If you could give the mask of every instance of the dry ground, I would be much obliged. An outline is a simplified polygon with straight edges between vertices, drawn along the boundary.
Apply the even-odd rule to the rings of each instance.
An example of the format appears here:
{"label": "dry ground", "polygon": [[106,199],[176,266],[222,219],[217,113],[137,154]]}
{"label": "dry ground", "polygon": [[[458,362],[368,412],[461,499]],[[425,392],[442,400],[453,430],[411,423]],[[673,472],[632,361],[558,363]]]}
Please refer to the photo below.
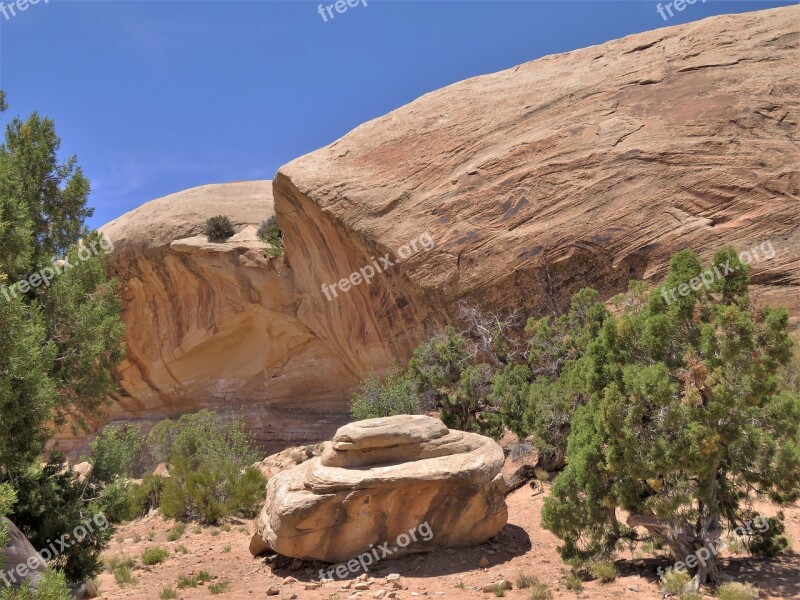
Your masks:
{"label": "dry ground", "polygon": [[[647,600],[661,598],[656,583],[656,567],[672,564],[667,557],[654,554],[627,554],[616,562],[620,576],[612,583],[584,582],[581,594],[567,590],[560,581],[563,565],[556,551],[559,540],[539,526],[543,495],[526,486],[509,495],[509,523],[496,540],[471,549],[447,550],[384,561],[369,573],[368,590],[358,592],[357,598],[376,598],[382,589],[398,598],[494,598],[495,594],[482,592],[480,587],[505,578],[515,583],[518,573],[534,575],[549,585],[555,599]],[[166,535],[173,523],[153,514],[120,527],[106,554],[136,558],[135,584],[120,587],[108,571],[99,576],[102,599],[158,599],[162,588],[173,587],[184,600],[203,598],[264,598],[272,585],[278,592],[273,598],[314,600],[351,597],[361,582],[355,576],[343,582],[327,583],[316,589],[305,590],[306,583],[317,583],[319,564],[290,565],[288,561],[274,569],[262,559],[255,559],[247,552],[253,523],[234,520],[221,528],[205,527],[198,533],[191,523],[180,540],[167,543]],[[750,558],[743,554],[726,556],[728,572],[738,580],[753,583],[760,589],[762,599],[800,599],[800,554],[790,553],[771,561]],[[229,582],[228,591],[212,597],[208,584],[177,591],[178,576],[195,574],[204,569],[216,578],[212,582]],[[795,550],[800,550],[800,505],[785,510],[787,531],[793,539]],[[170,549],[170,556],[162,563],[148,568],[141,563],[141,551],[156,545]],[[515,585],[505,598],[529,599],[530,591],[517,589]],[[400,574],[398,584],[384,579],[388,574]],[[488,558],[489,567],[480,567],[482,557]],[[761,506],[761,510],[774,514],[774,508]],[[186,546],[186,555],[175,550],[181,545]]]}

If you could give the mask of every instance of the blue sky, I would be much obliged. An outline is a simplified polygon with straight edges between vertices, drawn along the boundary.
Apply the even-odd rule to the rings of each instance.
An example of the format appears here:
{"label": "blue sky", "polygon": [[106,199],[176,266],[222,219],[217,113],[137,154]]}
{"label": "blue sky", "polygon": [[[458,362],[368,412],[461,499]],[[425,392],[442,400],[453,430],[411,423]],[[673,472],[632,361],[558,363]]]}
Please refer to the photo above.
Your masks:
{"label": "blue sky", "polygon": [[0,17],[0,85],[7,93],[11,110],[4,115],[26,115],[35,110],[55,120],[65,155],[76,154],[92,183],[93,226],[100,225],[149,200],[193,186],[241,180],[270,178],[282,164],[334,141],[359,124],[405,104],[427,92],[471,76],[493,72],[549,54],[576,49],[634,33],[722,14],[789,5],[797,2],[707,2],[688,5],[666,23],[656,10],[657,1],[438,1],[370,0],[326,21],[317,13],[319,1],[98,1],[43,0],[8,19]]}

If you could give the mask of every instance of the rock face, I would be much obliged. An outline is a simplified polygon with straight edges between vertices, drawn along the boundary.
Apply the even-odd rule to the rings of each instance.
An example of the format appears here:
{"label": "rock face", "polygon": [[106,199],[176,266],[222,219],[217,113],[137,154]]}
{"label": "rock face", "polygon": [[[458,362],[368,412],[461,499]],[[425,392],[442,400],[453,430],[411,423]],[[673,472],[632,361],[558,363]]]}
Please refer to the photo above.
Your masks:
{"label": "rock face", "polygon": [[[112,423],[133,421],[147,429],[159,420],[211,407],[236,418],[243,418],[267,450],[280,450],[294,441],[322,440],[347,420],[341,408],[342,389],[352,387],[359,379],[345,359],[315,336],[311,325],[296,318],[303,297],[294,289],[294,276],[284,257],[270,258],[264,253],[267,246],[257,238],[257,224],[274,214],[270,181],[203,186],[150,202],[101,228],[113,243],[109,267],[121,284],[127,355],[119,370],[120,388],[108,417]],[[207,217],[222,213],[230,217],[238,233],[225,242],[212,243],[201,233]],[[58,443],[75,457],[86,440],[77,439],[65,431]]]}
{"label": "rock face", "polygon": [[[800,152],[798,146],[800,10],[799,6],[720,17],[635,35],[598,46],[547,57],[499,73],[473,78],[431,93],[383,117],[364,124],[335,143],[283,166],[274,180],[200,187],[149,203],[104,227],[115,245],[110,265],[123,284],[128,356],[120,371],[121,390],[110,418],[143,423],[208,407],[243,415],[269,452],[326,439],[346,420],[346,400],[360,377],[405,363],[416,345],[441,324],[454,320],[460,300],[500,312],[514,308],[536,316],[564,306],[581,286],[594,286],[605,299],[624,290],[632,277],[655,284],[665,273],[670,255],[689,246],[706,259],[722,245],[761,250],[752,265],[754,295],[759,302],[789,306],[795,326],[800,314]],[[266,258],[254,227],[272,214],[273,207],[285,236],[286,257]],[[238,234],[223,244],[209,243],[200,233],[206,217],[226,213],[236,223]],[[403,253],[403,247],[427,234],[435,248]],[[365,269],[376,271],[366,282]]]}
{"label": "rock face", "polygon": [[[730,244],[743,251],[771,241],[775,256],[752,264],[756,294],[762,302],[791,306],[796,321],[800,307],[800,153],[796,142],[800,102],[799,60],[800,10],[797,6],[721,17],[644,33],[564,54],[549,56],[499,73],[473,78],[439,90],[359,127],[333,144],[283,166],[274,180],[275,208],[287,236],[286,251],[296,274],[297,288],[309,296],[300,311],[322,313],[330,339],[346,340],[349,327],[372,329],[381,336],[387,322],[419,323],[432,313],[453,318],[459,300],[496,309],[518,308],[549,313],[554,303],[564,307],[573,292],[587,285],[597,288],[605,299],[624,290],[632,277],[655,283],[664,275],[671,254],[689,246],[706,259],[719,247]],[[379,255],[394,250],[425,231],[431,234],[436,250],[414,256],[386,274],[327,303],[318,285],[341,279]],[[360,314],[356,323],[337,321],[337,313]]]}
{"label": "rock face", "polygon": [[[449,430],[439,420],[430,417],[401,415],[352,423],[340,428],[322,455],[277,475],[268,482],[266,504],[260,515],[250,550],[255,554],[271,550],[286,556],[341,563],[388,541],[393,556],[439,548],[476,545],[497,534],[506,525],[505,482],[500,472],[504,459],[502,448],[493,440],[476,434]],[[414,541],[408,531],[418,532]]]}

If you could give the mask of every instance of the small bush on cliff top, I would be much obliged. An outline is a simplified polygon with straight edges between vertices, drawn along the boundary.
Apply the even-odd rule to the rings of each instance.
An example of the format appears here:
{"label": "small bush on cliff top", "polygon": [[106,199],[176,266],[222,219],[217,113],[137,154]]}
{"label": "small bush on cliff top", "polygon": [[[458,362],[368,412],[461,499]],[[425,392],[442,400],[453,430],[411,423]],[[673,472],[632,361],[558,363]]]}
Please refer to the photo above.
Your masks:
{"label": "small bush on cliff top", "polygon": [[271,245],[267,251],[268,255],[275,257],[282,255],[284,251],[283,240],[283,234],[278,225],[276,216],[272,215],[269,219],[261,223],[257,233],[258,237],[265,243]]}
{"label": "small bush on cliff top", "polygon": [[229,238],[235,234],[235,230],[230,218],[224,215],[218,215],[207,219],[204,232],[211,241],[221,241]]}

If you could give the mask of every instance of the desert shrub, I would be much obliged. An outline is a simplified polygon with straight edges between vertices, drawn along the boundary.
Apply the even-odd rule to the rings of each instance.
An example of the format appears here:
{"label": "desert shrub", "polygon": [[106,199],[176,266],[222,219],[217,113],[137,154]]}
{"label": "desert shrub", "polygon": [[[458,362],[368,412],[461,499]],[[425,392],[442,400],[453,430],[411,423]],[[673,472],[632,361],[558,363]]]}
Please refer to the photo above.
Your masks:
{"label": "desert shrub", "polygon": [[118,586],[123,587],[127,585],[135,585],[138,580],[133,576],[131,564],[127,562],[120,562],[113,570],[114,579]]}
{"label": "desert shrub", "polygon": [[578,593],[582,591],[583,585],[583,581],[580,575],[571,569],[563,572],[561,580],[566,589]]}
{"label": "desert shrub", "polygon": [[90,445],[91,455],[85,459],[93,465],[90,481],[102,483],[110,483],[119,477],[133,477],[137,458],[141,451],[144,439],[139,428],[131,425],[126,425],[122,427],[110,426],[105,428]]}
{"label": "desert shrub", "polygon": [[752,585],[735,582],[728,582],[721,584],[717,590],[717,597],[721,600],[757,600],[759,595],[757,590]]}
{"label": "desert shrub", "polygon": [[131,519],[146,515],[151,509],[158,508],[160,504],[161,495],[164,488],[166,479],[149,473],[143,477],[141,483],[128,484],[128,518]]}
{"label": "desert shrub", "polygon": [[592,577],[603,583],[607,583],[615,580],[618,574],[615,564],[609,561],[600,561],[602,562],[597,562],[590,565],[590,570]]}
{"label": "desert shrub", "polygon": [[212,595],[215,595],[227,592],[230,586],[230,583],[226,581],[227,582],[219,582],[212,584],[208,587],[209,591]]}
{"label": "desert shrub", "polygon": [[157,424],[151,431],[148,437],[147,444],[155,460],[171,464],[175,458],[185,457],[193,467],[205,461],[218,462],[230,462],[243,468],[254,463],[261,458],[259,452],[246,432],[244,423],[240,421],[223,422],[219,415],[214,411],[204,410],[192,414],[184,415],[176,421],[165,420]]}
{"label": "desert shrub", "polygon": [[176,590],[170,587],[166,587],[161,591],[159,596],[160,600],[172,600],[178,598],[178,594]]}
{"label": "desert shrub", "polygon": [[201,571],[195,575],[188,577],[181,575],[179,577],[177,585],[178,589],[184,589],[190,587],[194,588],[199,584],[211,581],[213,578],[207,571]]}
{"label": "desert shrub", "polygon": [[785,517],[783,512],[779,512],[776,517],[766,517],[759,515],[756,519],[763,527],[756,527],[752,535],[749,535],[743,539],[745,545],[751,555],[767,558],[772,558],[790,547],[789,539],[785,533]]}
{"label": "desert shrub", "polygon": [[187,459],[177,459],[170,469],[172,476],[166,481],[161,503],[161,512],[165,517],[187,520],[198,519],[207,523],[215,523],[224,517],[234,515],[249,517],[255,516],[259,504],[264,498],[264,491],[266,480],[260,471],[252,466],[246,466],[243,473],[240,466],[236,464],[207,461],[201,463],[195,468],[190,467]]}
{"label": "desert shrub", "polygon": [[205,235],[212,241],[223,241],[231,237],[236,233],[232,222],[230,218],[224,215],[218,215],[210,218],[206,221],[204,231]]}
{"label": "desert shrub", "polygon": [[529,600],[552,600],[553,596],[547,584],[541,581],[536,577],[532,577],[529,588],[530,588]]}
{"label": "desert shrub", "polygon": [[686,591],[679,596],[679,600],[704,600],[703,594],[697,591]]}
{"label": "desert shrub", "polygon": [[153,456],[169,465],[170,477],[164,479],[160,503],[163,516],[184,520],[198,519],[208,523],[216,523],[221,518],[233,515],[254,516],[259,503],[263,500],[266,481],[259,470],[251,466],[260,456],[241,422],[223,422],[217,413],[210,411],[201,411],[191,415],[185,415],[176,422],[166,420],[155,426],[148,437],[148,445]]}
{"label": "desert shrub", "polygon": [[271,247],[266,252],[271,256],[276,257],[282,255],[284,251],[283,238],[283,234],[278,225],[276,216],[273,215],[259,226],[257,234],[262,241]]}
{"label": "desert shrub", "polygon": [[108,571],[112,573],[120,564],[124,564],[130,567],[134,567],[134,561],[129,557],[122,556],[116,555],[109,555],[102,558],[104,568]]}
{"label": "desert shrub", "polygon": [[502,421],[489,400],[491,378],[493,373],[491,366],[486,363],[473,364],[473,354],[468,345],[468,339],[448,325],[443,333],[437,333],[416,349],[409,363],[409,374],[416,384],[423,402],[437,407],[440,411],[440,417],[446,426],[467,431],[473,431],[497,438],[502,434]]}
{"label": "desert shrub", "polygon": [[674,597],[678,597],[686,591],[691,578],[686,571],[671,568],[662,575],[660,582],[660,588],[664,593]]}
{"label": "desert shrub", "polygon": [[369,377],[365,379],[350,401],[350,414],[353,419],[357,420],[406,414],[420,414],[420,403],[415,383],[404,373],[400,369],[396,369],[382,379],[375,377]]}
{"label": "desert shrub", "polygon": [[32,590],[27,582],[18,589],[8,588],[0,589],[0,600],[71,600],[75,597],[70,593],[64,574],[48,568],[42,575],[38,582],[35,590]]}
{"label": "desert shrub", "polygon": [[97,495],[97,503],[108,520],[112,523],[119,523],[136,517],[133,511],[131,493],[132,484],[127,480],[118,479],[113,482],[100,488],[99,491],[94,491]]}
{"label": "desert shrub", "polygon": [[147,549],[143,551],[141,557],[143,564],[150,566],[163,562],[169,555],[169,551],[163,548],[156,546]]}
{"label": "desert shrub", "polygon": [[524,459],[524,458],[533,454],[534,448],[532,444],[524,439],[516,442],[512,445],[510,454],[513,462],[517,462]]}
{"label": "desert shrub", "polygon": [[521,589],[525,589],[530,587],[537,581],[536,577],[528,574],[522,573],[518,573],[516,580],[516,584],[517,588]]}
{"label": "desert shrub", "polygon": [[167,535],[167,541],[177,541],[182,536],[186,529],[186,523],[178,523],[170,529]]}

